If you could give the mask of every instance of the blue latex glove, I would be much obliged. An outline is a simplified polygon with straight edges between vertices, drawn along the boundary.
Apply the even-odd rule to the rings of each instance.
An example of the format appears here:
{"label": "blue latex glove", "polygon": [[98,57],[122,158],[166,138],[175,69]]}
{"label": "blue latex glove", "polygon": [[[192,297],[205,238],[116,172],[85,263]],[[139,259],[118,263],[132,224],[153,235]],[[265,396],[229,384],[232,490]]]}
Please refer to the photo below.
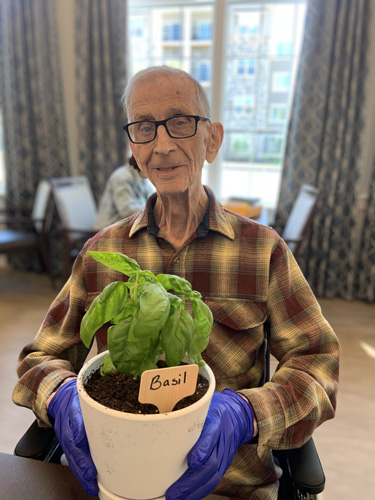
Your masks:
{"label": "blue latex glove", "polygon": [[97,472],[91,457],[83,421],[77,388],[76,380],[70,380],[61,386],[56,392],[48,406],[48,413],[54,420],[54,429],[59,442],[65,454],[71,469],[87,493],[93,496],[98,496],[98,487],[96,478]]}
{"label": "blue latex glove", "polygon": [[166,500],[200,500],[210,494],[219,483],[222,477],[230,465],[239,445],[252,441],[254,433],[254,416],[250,404],[241,396],[231,389],[225,389],[222,393],[218,392],[214,393],[201,435],[197,442],[189,453],[187,458],[189,469],[166,491]]}

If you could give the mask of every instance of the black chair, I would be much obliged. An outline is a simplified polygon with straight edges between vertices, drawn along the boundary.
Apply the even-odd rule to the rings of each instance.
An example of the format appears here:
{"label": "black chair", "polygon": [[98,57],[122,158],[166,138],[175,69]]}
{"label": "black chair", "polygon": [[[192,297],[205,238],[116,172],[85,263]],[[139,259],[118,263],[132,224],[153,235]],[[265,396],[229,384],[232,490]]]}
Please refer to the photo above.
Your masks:
{"label": "black chair", "polygon": [[[315,500],[318,494],[324,490],[325,484],[325,475],[312,437],[304,445],[299,448],[282,450],[273,450],[274,459],[280,466],[283,471],[280,487],[279,495],[279,499],[286,500]],[[270,335],[270,316],[268,316],[264,326],[265,336],[265,363],[264,382],[271,380],[271,366],[270,353],[268,348]]]}
{"label": "black chair", "polygon": [[51,225],[53,210],[51,195],[51,184],[46,180],[41,180],[38,185],[34,201],[32,212],[30,217],[24,217],[10,216],[6,213],[0,217],[0,224],[7,227],[0,229],[0,253],[8,255],[19,254],[33,252],[40,255],[44,268],[54,285],[50,261],[46,243],[46,236]]}

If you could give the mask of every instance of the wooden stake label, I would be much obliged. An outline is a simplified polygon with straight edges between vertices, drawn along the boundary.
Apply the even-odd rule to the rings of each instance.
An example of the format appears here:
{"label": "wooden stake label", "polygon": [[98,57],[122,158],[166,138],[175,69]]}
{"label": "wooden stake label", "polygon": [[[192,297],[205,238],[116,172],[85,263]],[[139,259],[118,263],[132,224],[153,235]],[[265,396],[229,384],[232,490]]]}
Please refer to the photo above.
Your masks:
{"label": "wooden stake label", "polygon": [[140,389],[138,398],[140,402],[144,404],[149,403],[158,407],[160,413],[168,413],[173,409],[177,402],[195,392],[199,369],[198,365],[193,364],[144,371],[141,377]]}

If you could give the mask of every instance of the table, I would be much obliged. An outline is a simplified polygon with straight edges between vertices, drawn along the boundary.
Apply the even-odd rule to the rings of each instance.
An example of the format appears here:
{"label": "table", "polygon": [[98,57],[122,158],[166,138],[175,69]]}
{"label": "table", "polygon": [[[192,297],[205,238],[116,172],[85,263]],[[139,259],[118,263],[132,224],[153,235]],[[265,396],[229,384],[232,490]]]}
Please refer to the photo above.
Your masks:
{"label": "table", "polygon": [[[94,500],[99,498],[88,495],[81,486],[74,475],[67,466],[30,459],[20,457],[3,453],[0,453],[0,486],[1,484],[0,497],[1,500],[24,500],[29,498],[33,500]],[[211,494],[204,500],[227,500],[229,498]]]}
{"label": "table", "polygon": [[2,453],[0,453],[0,479],[1,489],[0,498],[6,500],[24,500],[29,498],[33,500],[93,500],[99,497],[93,497],[87,494],[81,486],[75,476],[67,466],[55,464],[24,458]]}

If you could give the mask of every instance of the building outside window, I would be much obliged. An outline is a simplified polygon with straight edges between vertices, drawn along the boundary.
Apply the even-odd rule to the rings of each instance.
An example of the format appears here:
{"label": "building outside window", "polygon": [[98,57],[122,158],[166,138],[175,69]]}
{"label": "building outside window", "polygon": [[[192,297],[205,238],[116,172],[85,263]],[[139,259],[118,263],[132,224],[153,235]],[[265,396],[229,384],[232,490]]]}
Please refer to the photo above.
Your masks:
{"label": "building outside window", "polygon": [[286,122],[288,117],[288,106],[285,104],[271,103],[269,109],[269,115],[268,120],[270,124],[282,124]]}
{"label": "building outside window", "polygon": [[4,151],[3,130],[3,119],[1,109],[0,110],[0,196],[4,195],[5,191],[5,172],[4,155]]}
{"label": "building outside window", "polygon": [[223,147],[218,159],[211,165],[204,168],[203,179],[223,201],[230,196],[260,198],[264,206],[274,208],[277,202],[289,112],[293,93],[293,88],[303,32],[306,4],[304,0],[277,1],[193,0],[188,1],[129,0],[129,75],[152,65],[165,64],[183,69],[191,74],[203,85],[211,104],[212,116],[222,122],[225,130]]}

